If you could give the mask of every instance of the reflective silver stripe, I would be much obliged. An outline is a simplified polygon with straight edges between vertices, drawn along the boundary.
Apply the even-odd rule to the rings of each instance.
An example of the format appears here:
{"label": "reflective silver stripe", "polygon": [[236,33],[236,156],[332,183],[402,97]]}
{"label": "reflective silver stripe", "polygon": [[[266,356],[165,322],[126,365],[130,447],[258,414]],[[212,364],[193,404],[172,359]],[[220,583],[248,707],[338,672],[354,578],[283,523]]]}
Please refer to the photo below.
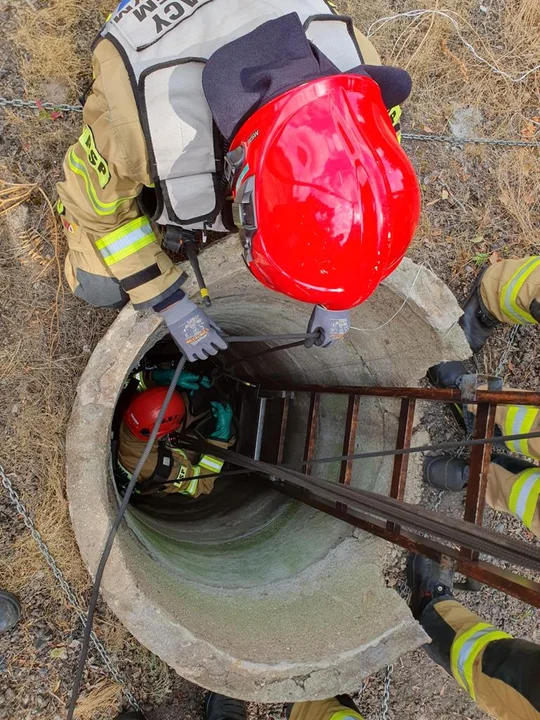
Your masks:
{"label": "reflective silver stripe", "polygon": [[521,267],[515,274],[504,289],[503,295],[501,299],[501,307],[504,313],[511,319],[518,324],[536,324],[535,320],[528,312],[521,309],[517,304],[517,297],[529,275],[537,269],[540,265],[540,258],[536,256],[532,258]]}
{"label": "reflective silver stripe", "polygon": [[475,633],[472,637],[465,642],[460,650],[456,666],[456,668],[462,680],[463,684],[468,690],[470,695],[472,690],[470,686],[466,671],[465,670],[465,665],[471,654],[475,648],[479,640],[486,635],[490,634],[494,631],[494,627],[488,627]]}
{"label": "reflective silver stripe", "polygon": [[199,466],[214,472],[220,472],[223,466],[224,462],[217,458],[211,456],[205,455],[201,457],[199,462]]}
{"label": "reflective silver stripe", "polygon": [[111,256],[143,239],[148,235],[153,233],[152,229],[149,223],[145,223],[142,227],[136,228],[130,231],[130,232],[109,244],[100,248],[100,252],[103,257]]}

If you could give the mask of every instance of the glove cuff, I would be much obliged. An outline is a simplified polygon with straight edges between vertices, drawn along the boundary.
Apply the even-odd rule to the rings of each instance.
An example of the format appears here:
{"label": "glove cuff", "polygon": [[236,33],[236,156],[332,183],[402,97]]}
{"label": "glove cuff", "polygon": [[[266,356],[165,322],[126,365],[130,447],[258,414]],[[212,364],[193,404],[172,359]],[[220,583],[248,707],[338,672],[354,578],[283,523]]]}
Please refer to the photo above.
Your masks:
{"label": "glove cuff", "polygon": [[197,305],[184,294],[184,296],[174,303],[158,312],[168,325],[179,321],[190,313],[197,309]]}

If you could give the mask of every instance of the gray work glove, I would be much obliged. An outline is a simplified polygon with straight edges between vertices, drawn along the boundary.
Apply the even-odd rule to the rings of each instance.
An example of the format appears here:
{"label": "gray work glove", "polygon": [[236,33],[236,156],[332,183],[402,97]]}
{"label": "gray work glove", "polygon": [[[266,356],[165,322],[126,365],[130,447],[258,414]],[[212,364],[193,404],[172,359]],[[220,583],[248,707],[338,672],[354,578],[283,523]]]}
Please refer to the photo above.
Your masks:
{"label": "gray work glove", "polygon": [[307,329],[307,333],[314,333],[319,332],[319,338],[310,338],[305,341],[305,346],[308,347],[315,345],[319,347],[328,347],[336,341],[342,339],[349,330],[351,325],[349,310],[337,311],[331,311],[326,309],[319,305],[315,305]]}
{"label": "gray work glove", "polygon": [[218,326],[214,324],[204,311],[185,296],[179,301],[170,306],[163,309],[159,313],[166,323],[170,334],[189,362],[193,362],[197,360],[206,360],[209,356],[217,354],[219,350],[225,350],[228,346],[224,339],[220,336]]}

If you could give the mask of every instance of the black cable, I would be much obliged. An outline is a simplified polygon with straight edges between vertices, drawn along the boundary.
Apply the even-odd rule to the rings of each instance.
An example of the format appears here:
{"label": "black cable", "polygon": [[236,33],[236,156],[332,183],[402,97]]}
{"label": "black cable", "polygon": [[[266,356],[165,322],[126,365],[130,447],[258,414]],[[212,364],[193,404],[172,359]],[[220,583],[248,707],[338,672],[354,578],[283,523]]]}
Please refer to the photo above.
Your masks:
{"label": "black cable", "polygon": [[279,351],[291,349],[297,347],[304,346],[305,340],[300,340],[278,346],[264,349],[264,350],[248,355],[240,360],[239,359],[238,364],[248,363],[254,359],[274,353]]}
{"label": "black cable", "polygon": [[508,435],[452,442],[442,443],[435,445],[427,445],[398,449],[394,449],[388,450],[322,458],[302,462],[301,466],[316,464],[361,459],[375,458],[388,456],[403,455],[429,451],[447,450],[489,444],[503,444],[510,441],[540,438],[540,430],[532,433]]}
{"label": "black cable", "polygon": [[[138,478],[155,442],[159,428],[174,391],[180,375],[186,363],[186,357],[181,357],[169,386],[166,396],[146,445],[132,475],[110,531],[96,571],[83,637],[76,675],[74,682],[67,716],[67,720],[73,720],[88,653],[94,617],[104,570],[115,538],[136,485]],[[234,336],[226,338],[228,342],[256,342],[288,340],[304,340],[318,335],[318,333],[306,333],[308,334],[278,335],[255,337]]]}
{"label": "black cable", "polygon": [[223,336],[224,340],[229,343],[239,343],[275,341],[287,341],[291,342],[298,341],[302,341],[313,338],[317,338],[321,335],[318,333],[300,333],[296,334],[289,334],[260,336]]}
{"label": "black cable", "polygon": [[[282,467],[293,470],[298,466],[303,467],[321,463],[340,462],[352,460],[375,458],[411,454],[430,451],[448,450],[489,444],[499,444],[517,440],[540,438],[540,431],[530,433],[499,436],[437,444],[412,447],[399,449],[397,448],[386,450],[322,458],[317,458],[302,462],[298,465],[287,465],[283,463],[276,463],[276,467]],[[186,442],[187,449],[201,450],[201,444],[196,442],[192,444]],[[216,446],[211,446],[215,455],[220,458],[221,449]]]}
{"label": "black cable", "polygon": [[143,452],[135,468],[106,541],[95,576],[84,632],[76,676],[74,681],[67,720],[73,720],[74,713],[77,702],[88,653],[93,621],[97,604],[101,582],[106,564],[115,538],[141,471],[151,451],[165,413],[176,387],[177,382],[186,362],[186,357],[181,357],[170,384],[164,401]]}

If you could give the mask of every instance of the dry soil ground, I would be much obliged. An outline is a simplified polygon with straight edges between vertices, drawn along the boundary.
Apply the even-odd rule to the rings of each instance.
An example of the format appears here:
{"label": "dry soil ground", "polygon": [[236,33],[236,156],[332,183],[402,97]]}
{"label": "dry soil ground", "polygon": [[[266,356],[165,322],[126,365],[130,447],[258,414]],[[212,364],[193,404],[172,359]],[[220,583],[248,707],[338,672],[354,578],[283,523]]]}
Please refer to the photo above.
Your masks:
{"label": "dry soil ground", "polygon": [[[79,376],[94,346],[114,317],[114,312],[92,310],[71,297],[60,274],[65,248],[51,210],[65,149],[78,138],[80,115],[3,108],[0,117],[0,209],[2,228],[0,247],[0,461],[32,514],[39,529],[84,605],[88,597],[88,578],[71,535],[63,484],[63,448],[65,427]],[[411,0],[342,0],[339,9],[352,15],[364,31],[380,18],[420,7],[450,11],[466,40],[503,75],[484,64],[460,40],[450,20],[433,13],[372,26],[373,39],[385,62],[406,67],[414,78],[414,92],[404,111],[405,131],[540,140],[539,73],[535,71],[519,82],[513,81],[539,62],[540,6],[537,0],[448,0],[444,6],[436,0],[416,4]],[[540,246],[539,211],[540,169],[537,149],[413,142],[406,143],[418,171],[425,197],[422,225],[409,255],[438,273],[461,300],[480,266],[493,259],[537,252]],[[19,594],[24,607],[24,618],[16,630],[0,639],[0,718],[55,720],[64,716],[80,639],[80,626],[5,492],[0,491],[0,585]],[[4,35],[0,71],[0,97],[74,102],[90,81],[90,44],[113,2],[108,0],[81,3],[77,0],[0,0],[0,21]],[[177,677],[119,627],[113,616],[101,607],[96,628],[122,672],[129,677],[150,718],[201,718],[202,691]],[[390,718],[423,720],[484,717],[453,682],[419,651],[401,660],[396,667],[390,701]],[[537,328],[521,328],[510,344],[508,330],[498,330],[477,362],[479,368],[494,371],[503,357],[505,378],[510,385],[532,389],[540,388],[540,340]],[[465,603],[505,630],[540,642],[537,613],[532,608],[487,589],[462,598]],[[113,717],[123,699],[93,653],[85,677],[79,715],[86,720]],[[360,704],[366,718],[375,718],[380,710],[382,677],[371,678]],[[425,423],[435,440],[457,433],[450,419],[428,412]],[[532,540],[516,521],[490,512],[489,521],[505,531]],[[251,718],[281,717],[282,707],[250,706]],[[397,582],[403,560],[397,552],[387,574],[391,585]],[[442,508],[451,513],[459,509],[460,498],[443,499]],[[432,504],[436,499],[427,491],[424,500]]]}

